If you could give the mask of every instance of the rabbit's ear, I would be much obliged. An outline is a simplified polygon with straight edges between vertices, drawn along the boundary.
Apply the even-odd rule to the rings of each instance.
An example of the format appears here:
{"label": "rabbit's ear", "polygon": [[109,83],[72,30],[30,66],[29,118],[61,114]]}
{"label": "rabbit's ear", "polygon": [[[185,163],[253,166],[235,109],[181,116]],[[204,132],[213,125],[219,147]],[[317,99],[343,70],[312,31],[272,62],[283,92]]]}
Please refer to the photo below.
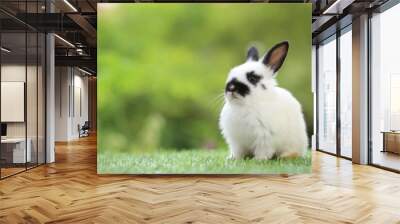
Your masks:
{"label": "rabbit's ear", "polygon": [[288,41],[284,41],[282,42],[277,44],[269,50],[262,60],[263,64],[272,69],[274,73],[279,70],[283,63],[286,57],[288,51],[289,45]]}
{"label": "rabbit's ear", "polygon": [[259,55],[258,51],[256,47],[253,46],[249,48],[247,54],[247,61],[258,61],[259,57]]}

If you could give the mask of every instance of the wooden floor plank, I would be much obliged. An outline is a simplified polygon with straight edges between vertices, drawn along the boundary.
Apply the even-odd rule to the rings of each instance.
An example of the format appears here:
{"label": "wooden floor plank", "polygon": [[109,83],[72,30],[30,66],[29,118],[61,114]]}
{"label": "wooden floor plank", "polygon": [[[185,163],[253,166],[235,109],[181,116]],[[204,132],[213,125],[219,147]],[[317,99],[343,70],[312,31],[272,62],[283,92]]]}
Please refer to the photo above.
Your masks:
{"label": "wooden floor plank", "polygon": [[56,145],[56,163],[42,166],[0,181],[0,223],[400,223],[400,175],[369,166],[354,165],[349,161],[318,152],[313,152],[313,173],[298,175],[240,175],[204,176],[200,175],[170,176],[96,175],[96,137],[92,136],[78,141]]}

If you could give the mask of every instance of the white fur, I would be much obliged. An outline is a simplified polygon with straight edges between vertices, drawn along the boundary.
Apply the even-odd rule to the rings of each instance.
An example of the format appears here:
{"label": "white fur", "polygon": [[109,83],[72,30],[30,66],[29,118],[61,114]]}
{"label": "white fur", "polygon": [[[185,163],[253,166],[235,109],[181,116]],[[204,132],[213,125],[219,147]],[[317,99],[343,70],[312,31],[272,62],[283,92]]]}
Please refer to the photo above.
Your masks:
{"label": "white fur", "polygon": [[[270,159],[275,155],[279,157],[283,157],[304,156],[308,145],[308,140],[306,132],[306,127],[300,103],[297,100],[290,92],[285,89],[278,87],[274,77],[273,71],[263,64],[261,61],[249,61],[232,69],[229,74],[227,82],[233,78],[235,78],[248,85],[250,89],[250,93],[244,97],[236,93],[225,93],[225,103],[221,112],[219,124],[223,135],[230,149],[230,159],[236,159],[242,158],[247,155],[251,155],[258,159]],[[253,71],[263,77],[256,87],[248,82],[245,74],[250,71]],[[261,84],[265,85],[266,89],[262,88]]]}

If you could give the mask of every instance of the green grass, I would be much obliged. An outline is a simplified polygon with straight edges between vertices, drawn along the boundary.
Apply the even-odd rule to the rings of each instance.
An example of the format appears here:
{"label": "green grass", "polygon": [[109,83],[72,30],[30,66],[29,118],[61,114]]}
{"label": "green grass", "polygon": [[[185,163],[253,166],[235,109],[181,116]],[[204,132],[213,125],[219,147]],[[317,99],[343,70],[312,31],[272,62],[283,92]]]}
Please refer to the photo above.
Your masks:
{"label": "green grass", "polygon": [[275,159],[263,161],[252,159],[228,160],[226,159],[228,152],[224,150],[184,150],[180,151],[168,150],[164,150],[151,153],[142,154],[136,153],[99,153],[98,158],[98,173],[101,174],[240,174],[244,173],[249,174],[278,174],[311,173],[311,153],[309,150],[305,158],[283,159]]}

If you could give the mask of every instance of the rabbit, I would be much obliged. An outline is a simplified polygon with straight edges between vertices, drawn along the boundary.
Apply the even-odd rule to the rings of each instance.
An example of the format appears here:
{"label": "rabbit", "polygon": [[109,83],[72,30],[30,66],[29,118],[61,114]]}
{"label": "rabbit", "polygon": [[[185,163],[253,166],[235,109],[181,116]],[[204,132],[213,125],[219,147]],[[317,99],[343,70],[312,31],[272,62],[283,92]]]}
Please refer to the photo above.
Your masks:
{"label": "rabbit", "polygon": [[258,51],[254,46],[248,49],[246,62],[233,68],[229,73],[226,83],[224,96],[225,102],[219,117],[219,125],[223,136],[228,144],[230,151],[229,159],[240,159],[246,156],[251,156],[259,160],[268,160],[274,157],[280,158],[295,157],[304,157],[308,146],[308,139],[306,131],[306,126],[302,110],[301,105],[293,95],[287,90],[278,86],[275,79],[277,71],[280,69],[286,57],[289,47],[288,40],[277,44],[273,47],[259,60]]}

